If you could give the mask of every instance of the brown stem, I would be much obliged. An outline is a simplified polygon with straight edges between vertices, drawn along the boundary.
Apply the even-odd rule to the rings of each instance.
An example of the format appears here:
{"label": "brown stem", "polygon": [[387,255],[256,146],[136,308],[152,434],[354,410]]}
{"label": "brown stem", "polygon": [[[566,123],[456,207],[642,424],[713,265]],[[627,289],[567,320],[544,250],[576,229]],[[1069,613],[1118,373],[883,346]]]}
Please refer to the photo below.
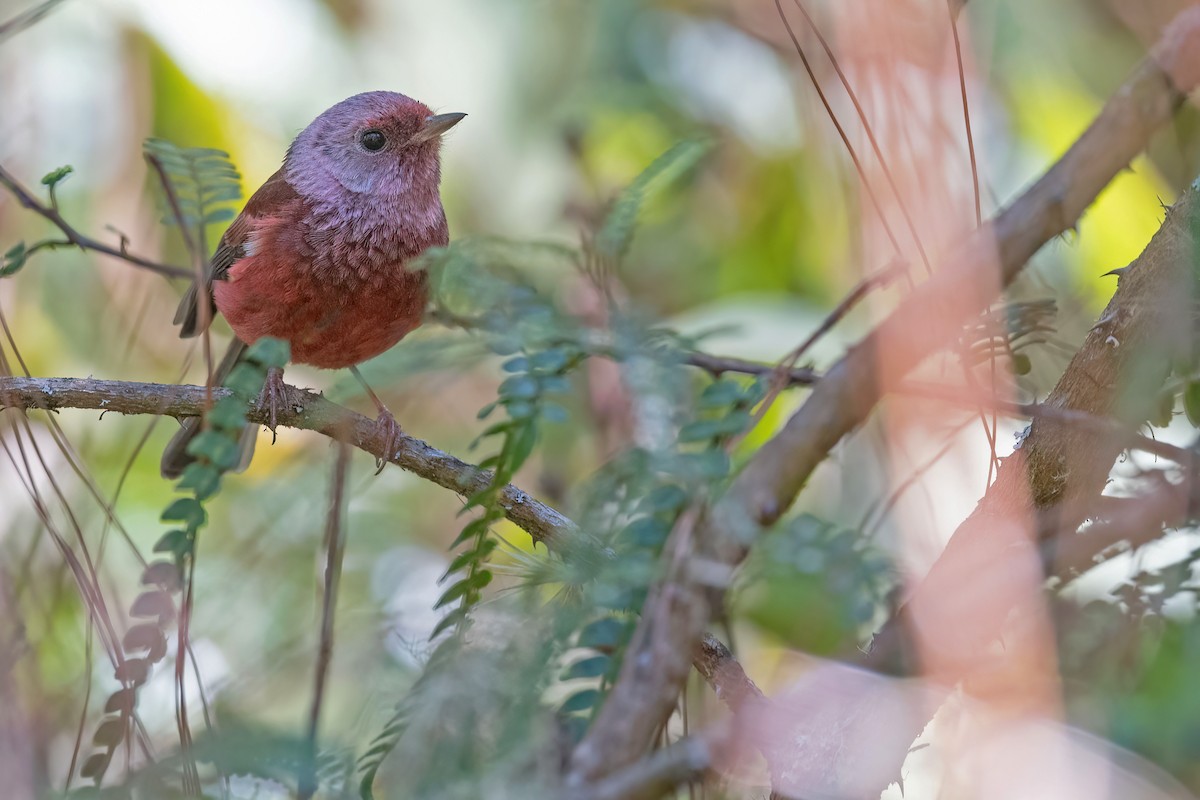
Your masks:
{"label": "brown stem", "polygon": [[[0,377],[0,408],[45,409],[75,408],[109,411],[125,414],[153,414],[180,418],[198,416],[205,405],[206,387],[81,379]],[[379,457],[385,457],[387,443],[372,420],[313,393],[286,386],[286,404],[276,413],[279,426],[315,431]],[[401,434],[398,453],[386,460],[466,498],[490,483],[490,473],[454,457],[418,439]],[[564,545],[579,533],[577,527],[568,518],[511,484],[500,493],[506,517],[531,535],[533,540],[551,547]],[[265,424],[268,412],[253,405],[247,408],[247,419],[254,424]],[[211,391],[215,402],[230,394],[229,390],[217,387]]]}

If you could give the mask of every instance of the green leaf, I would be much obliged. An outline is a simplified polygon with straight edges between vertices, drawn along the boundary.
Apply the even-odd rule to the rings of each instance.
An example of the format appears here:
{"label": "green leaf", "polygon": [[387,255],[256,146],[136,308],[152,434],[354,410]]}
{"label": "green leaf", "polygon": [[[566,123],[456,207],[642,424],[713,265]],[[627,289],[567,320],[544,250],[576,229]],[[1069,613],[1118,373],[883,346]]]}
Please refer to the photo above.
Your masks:
{"label": "green leaf", "polygon": [[712,449],[697,453],[686,453],[675,455],[674,471],[679,477],[687,479],[708,480],[723,478],[728,474],[730,467],[729,457],[722,449]]}
{"label": "green leaf", "polygon": [[220,487],[221,472],[211,464],[198,461],[190,464],[186,467],[178,483],[178,487],[192,489],[198,499],[203,500],[215,494]]}
{"label": "green leaf", "polygon": [[533,416],[537,408],[534,404],[526,401],[516,401],[506,402],[506,409],[510,417],[515,420],[527,420]]}
{"label": "green leaf", "polygon": [[166,508],[161,517],[161,521],[180,521],[185,523],[190,530],[194,530],[202,526],[206,520],[206,512],[199,502],[193,498],[179,498]]}
{"label": "green leaf", "polygon": [[93,744],[110,749],[114,748],[124,739],[125,721],[120,718],[107,718],[99,725],[93,737]]}
{"label": "green leaf", "polygon": [[114,672],[114,677],[119,681],[136,685],[141,685],[145,683],[149,672],[150,662],[144,658],[126,659]]}
{"label": "green leaf", "polygon": [[568,680],[600,677],[608,671],[612,660],[607,655],[596,655],[575,662],[562,673],[561,680]]}
{"label": "green leaf", "polygon": [[204,220],[205,224],[215,224],[230,221],[236,217],[236,212],[230,208],[219,208],[208,212],[204,216]]}
{"label": "green leaf", "polygon": [[504,362],[501,367],[503,371],[510,373],[520,373],[528,371],[529,367],[529,361],[526,357],[518,356]]}
{"label": "green leaf", "polygon": [[619,261],[629,247],[642,205],[650,190],[680,175],[696,164],[707,149],[707,145],[697,141],[685,141],[676,144],[651,163],[615,201],[596,237],[596,248],[603,255]]}
{"label": "green leaf", "polygon": [[1160,393],[1157,399],[1157,409],[1150,418],[1151,425],[1161,428],[1165,428],[1169,426],[1173,418],[1175,402],[1175,396],[1172,391],[1168,390]]}
{"label": "green leaf", "polygon": [[636,546],[657,550],[663,545],[670,533],[670,526],[664,521],[657,517],[642,517],[629,524],[624,530],[622,534],[627,541]]}
{"label": "green leaf", "polygon": [[0,263],[0,277],[7,277],[15,274],[25,265],[27,258],[27,253],[26,246],[24,241],[19,241],[18,243],[5,252],[3,259]]}
{"label": "green leaf", "polygon": [[[186,452],[190,455],[208,460],[214,466],[223,471],[229,470],[237,464],[240,459],[240,450],[238,442],[232,439],[228,435],[211,430],[200,433],[186,446]],[[181,484],[181,488],[189,488]]]}
{"label": "green leaf", "polygon": [[124,715],[130,714],[134,707],[136,700],[136,692],[129,687],[118,690],[108,697],[104,709],[104,713],[118,713]]}
{"label": "green leaf", "polygon": [[140,582],[144,585],[154,585],[169,591],[175,591],[180,588],[182,581],[181,571],[175,562],[161,560],[150,563],[143,571]]}
{"label": "green leaf", "polygon": [[462,531],[450,546],[450,549],[454,549],[472,537],[481,535],[487,533],[487,526],[492,522],[486,517],[481,517],[478,519],[472,519]]}
{"label": "green leaf", "polygon": [[567,698],[560,707],[560,712],[566,714],[588,710],[594,707],[600,698],[600,692],[595,689],[587,689],[576,693]]}
{"label": "green leaf", "polygon": [[569,392],[570,388],[570,383],[567,378],[557,375],[541,376],[538,380],[541,392],[547,394],[563,394]]}
{"label": "green leaf", "polygon": [[538,395],[539,389],[537,381],[531,377],[522,374],[512,376],[501,383],[498,393],[502,400],[526,400],[534,398]]}
{"label": "green leaf", "polygon": [[131,606],[130,615],[139,618],[157,618],[160,625],[166,624],[175,617],[175,608],[168,593],[161,590],[151,590],[138,595]]}
{"label": "green leaf", "polygon": [[41,184],[50,187],[54,187],[68,177],[74,171],[72,166],[68,165],[64,165],[53,170],[42,177]]}
{"label": "green leaf", "polygon": [[145,657],[152,662],[157,662],[165,656],[166,648],[166,641],[162,629],[152,623],[142,623],[129,628],[122,640],[123,649],[127,655],[137,655],[141,651],[146,651]]}
{"label": "green leaf", "polygon": [[522,466],[532,452],[537,440],[538,434],[537,426],[533,424],[526,424],[519,427],[513,437],[507,465],[509,472],[514,472]]}
{"label": "green leaf", "polygon": [[207,188],[201,192],[201,198],[203,202],[210,203],[240,200],[241,194],[240,187],[233,183],[232,185],[223,185],[212,188]]}
{"label": "green leaf", "polygon": [[80,771],[80,776],[83,778],[95,779],[98,784],[106,771],[112,756],[112,751],[105,751],[96,753],[89,757],[84,763]]}
{"label": "green leaf", "polygon": [[626,627],[624,622],[612,617],[605,617],[591,623],[583,628],[579,635],[578,646],[596,649],[608,649],[615,648],[623,638]]}
{"label": "green leaf", "polygon": [[472,563],[483,562],[492,552],[499,543],[493,539],[486,539],[479,547],[463,552],[453,560],[442,577],[443,580],[450,575],[463,569]]}
{"label": "green leaf", "polygon": [[287,341],[272,337],[263,337],[254,343],[247,352],[246,357],[265,368],[283,368],[290,359],[290,346]]}
{"label": "green leaf", "polygon": [[236,365],[226,379],[224,385],[232,391],[237,396],[246,401],[253,399],[261,393],[265,378],[263,370],[248,363],[243,362]]}
{"label": "green leaf", "polygon": [[461,598],[473,589],[469,580],[465,579],[459,581],[453,585],[445,592],[442,595],[434,605],[435,610],[444,606]]}
{"label": "green leaf", "polygon": [[558,372],[568,365],[570,357],[564,348],[557,347],[534,354],[529,360],[530,369],[551,373]]}
{"label": "green leaf", "polygon": [[739,382],[729,379],[721,379],[712,383],[704,389],[700,396],[698,404],[701,409],[717,409],[731,406],[742,400],[743,396],[742,386]]}
{"label": "green leaf", "polygon": [[459,607],[450,612],[438,622],[430,635],[430,640],[434,639],[444,631],[465,621],[467,617],[468,610],[464,607]]}
{"label": "green leaf", "polygon": [[688,493],[681,487],[674,484],[668,484],[656,488],[643,498],[639,505],[640,509],[651,513],[668,512],[675,512],[683,508],[688,503]]}
{"label": "green leaf", "polygon": [[174,554],[178,560],[191,553],[194,538],[186,531],[181,529],[174,529],[163,535],[153,547],[154,552]]}
{"label": "green leaf", "polygon": [[1194,426],[1200,427],[1200,381],[1192,381],[1186,385],[1183,395],[1183,404],[1185,413],[1190,423]]}
{"label": "green leaf", "polygon": [[751,417],[747,411],[739,409],[717,419],[695,421],[682,427],[678,436],[680,443],[701,442],[721,437],[735,435],[745,430],[751,422]]}
{"label": "green leaf", "polygon": [[246,403],[234,397],[224,397],[216,403],[208,415],[208,421],[211,426],[224,431],[235,433],[239,433],[246,423]]}

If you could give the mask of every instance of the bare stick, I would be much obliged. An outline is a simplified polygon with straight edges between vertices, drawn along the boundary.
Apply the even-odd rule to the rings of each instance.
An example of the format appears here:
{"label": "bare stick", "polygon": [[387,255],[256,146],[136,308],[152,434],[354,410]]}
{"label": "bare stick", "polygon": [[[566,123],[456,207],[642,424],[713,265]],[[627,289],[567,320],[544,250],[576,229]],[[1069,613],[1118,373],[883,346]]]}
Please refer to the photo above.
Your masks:
{"label": "bare stick", "polygon": [[338,445],[332,480],[331,495],[325,535],[326,555],[322,603],[322,619],[307,740],[307,759],[303,766],[298,788],[299,800],[310,800],[317,788],[317,746],[319,723],[329,667],[332,657],[336,603],[345,545],[343,518],[345,507],[345,493],[351,448],[343,442]]}

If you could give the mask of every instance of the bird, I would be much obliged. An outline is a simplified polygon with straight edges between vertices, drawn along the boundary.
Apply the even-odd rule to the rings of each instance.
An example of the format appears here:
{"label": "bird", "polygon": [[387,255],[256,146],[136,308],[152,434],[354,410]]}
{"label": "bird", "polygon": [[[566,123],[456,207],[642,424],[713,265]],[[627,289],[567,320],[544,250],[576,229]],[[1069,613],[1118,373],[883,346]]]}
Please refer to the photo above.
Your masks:
{"label": "bird", "polygon": [[[263,337],[276,337],[290,344],[291,362],[327,369],[348,368],[365,387],[378,412],[376,427],[390,453],[396,452],[402,431],[391,413],[365,381],[356,366],[389,349],[422,323],[428,298],[427,273],[410,267],[425,250],[448,245],[449,231],[440,193],[442,136],[467,116],[462,113],[435,113],[425,104],[395,91],[370,91],[349,97],[324,111],[299,133],[288,148],[282,165],[250,198],[219,240],[202,283],[193,283],[180,302],[174,320],[183,338],[198,336],[217,311],[225,318],[236,335],[210,380],[220,386],[250,345]],[[194,459],[186,447],[202,428],[199,418],[188,418],[164,450],[160,466],[163,477],[177,478]],[[259,400],[273,433],[286,396],[282,369],[270,369]],[[251,425],[242,438],[242,467],[249,463],[257,430]]]}

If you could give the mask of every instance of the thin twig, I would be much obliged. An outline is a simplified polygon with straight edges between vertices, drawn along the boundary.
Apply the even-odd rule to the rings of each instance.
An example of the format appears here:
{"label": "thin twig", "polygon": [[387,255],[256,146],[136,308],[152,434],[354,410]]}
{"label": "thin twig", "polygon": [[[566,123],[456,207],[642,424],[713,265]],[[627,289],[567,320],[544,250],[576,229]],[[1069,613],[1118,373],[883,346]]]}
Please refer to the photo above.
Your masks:
{"label": "thin twig", "polygon": [[323,588],[320,636],[314,680],[314,688],[306,743],[307,757],[301,768],[298,790],[299,800],[310,800],[317,788],[318,730],[330,663],[332,658],[334,631],[334,619],[345,545],[344,515],[346,502],[345,494],[350,458],[350,447],[342,441],[338,446],[332,478],[331,494],[325,534],[326,556]]}
{"label": "thin twig", "polygon": [[47,0],[41,4],[18,14],[14,17],[0,24],[0,42],[27,29],[50,13],[56,6],[61,4],[65,0]]}
{"label": "thin twig", "polygon": [[205,385],[209,392],[206,398],[206,415],[212,406],[211,388],[213,383],[214,368],[210,333],[212,309],[205,294],[201,289],[206,282],[207,259],[203,251],[204,243],[201,233],[198,241],[193,238],[173,185],[159,159],[151,153],[146,153],[145,158],[157,175],[187,250],[192,260],[193,277],[199,329],[201,333],[203,356],[205,361],[206,375]]}
{"label": "thin twig", "polygon": [[[806,72],[826,112],[836,129],[861,181],[862,186],[879,217],[882,226],[898,258],[902,257],[903,252],[886,216],[883,208],[868,180],[866,171],[844,128],[839,120],[823,90],[809,61],[782,7],[781,0],[775,0],[775,6]],[[910,286],[914,283],[906,270],[905,276]]]}
{"label": "thin twig", "polygon": [[124,248],[117,249],[84,235],[70,225],[58,211],[39,201],[26,189],[4,167],[0,165],[0,184],[8,189],[22,206],[44,218],[60,230],[71,244],[83,250],[97,252],[124,261],[133,265],[167,277],[192,278],[192,271],[178,267],[163,264],[128,253]]}

